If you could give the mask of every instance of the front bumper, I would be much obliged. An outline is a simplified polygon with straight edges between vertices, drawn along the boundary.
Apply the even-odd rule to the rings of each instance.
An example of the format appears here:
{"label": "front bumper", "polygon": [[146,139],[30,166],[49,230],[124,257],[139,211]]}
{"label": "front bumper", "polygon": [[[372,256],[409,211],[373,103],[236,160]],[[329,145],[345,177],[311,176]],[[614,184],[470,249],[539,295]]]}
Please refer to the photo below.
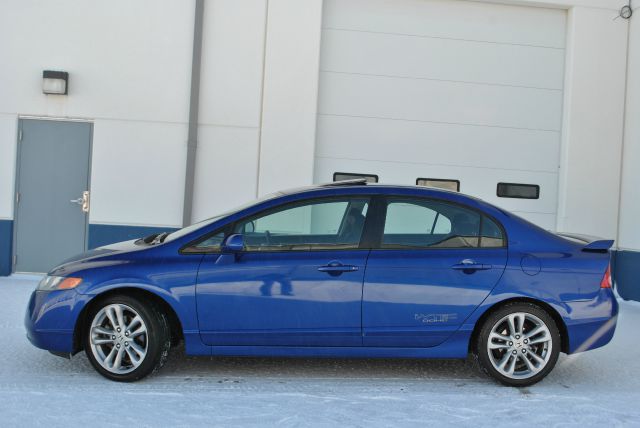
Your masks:
{"label": "front bumper", "polygon": [[34,291],[30,298],[25,317],[25,325],[28,338],[32,344],[39,348],[47,350],[53,353],[67,355],[74,352],[74,333],[76,322],[84,304],[84,299],[74,290],[59,290],[57,291]]}

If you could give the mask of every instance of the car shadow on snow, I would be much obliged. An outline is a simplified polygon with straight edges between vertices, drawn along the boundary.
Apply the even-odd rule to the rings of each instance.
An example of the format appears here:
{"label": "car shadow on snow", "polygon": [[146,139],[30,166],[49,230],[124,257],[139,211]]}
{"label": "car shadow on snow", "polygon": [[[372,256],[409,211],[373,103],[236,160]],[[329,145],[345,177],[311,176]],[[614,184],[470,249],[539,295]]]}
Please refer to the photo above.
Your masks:
{"label": "car shadow on snow", "polygon": [[194,357],[185,355],[184,350],[181,348],[173,350],[166,364],[157,376],[167,375],[173,377],[222,377],[226,379],[233,378],[256,377],[300,379],[312,378],[317,379],[402,379],[485,380],[470,360],[400,359],[342,358],[294,358],[272,357]]}
{"label": "car shadow on snow", "polygon": [[[383,359],[361,358],[293,358],[271,357],[197,357],[186,355],[182,346],[172,350],[166,363],[160,371],[142,380],[144,384],[191,382],[195,380],[208,383],[241,383],[258,380],[278,381],[282,380],[297,382],[312,379],[318,381],[362,381],[375,380],[379,382],[400,380],[429,381],[443,382],[456,387],[463,387],[469,384],[476,384],[496,385],[496,383],[482,374],[471,360],[435,359]],[[100,380],[100,376],[92,367],[83,351],[68,360],[43,353],[31,353],[33,367],[39,367],[35,371],[48,376],[53,373],[78,379],[95,378]],[[570,385],[576,386],[593,374],[593,369],[588,362],[579,358],[573,361],[562,354],[558,365],[550,377],[538,385],[557,385],[568,389]]]}

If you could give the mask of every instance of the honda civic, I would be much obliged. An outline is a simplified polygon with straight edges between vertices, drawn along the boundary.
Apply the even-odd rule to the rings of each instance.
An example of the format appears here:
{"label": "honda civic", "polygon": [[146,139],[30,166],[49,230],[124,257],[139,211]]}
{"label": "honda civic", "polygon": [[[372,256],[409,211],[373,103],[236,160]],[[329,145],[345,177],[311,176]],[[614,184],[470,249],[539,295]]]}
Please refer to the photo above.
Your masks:
{"label": "honda civic", "polygon": [[351,180],[280,192],[265,197],[237,209],[178,230],[94,249],[56,266],[41,281],[29,300],[25,321],[28,338],[36,346],[67,358],[83,350],[96,371],[114,381],[136,381],[161,368],[173,347],[183,345],[188,355],[235,356],[410,358],[469,358],[485,373],[507,386],[526,386],[538,382],[552,370],[561,352],[571,354],[607,345],[614,334],[618,305],[611,288],[610,252],[613,241],[549,232],[518,216],[476,198],[453,192],[423,187],[368,184],[363,180]]}

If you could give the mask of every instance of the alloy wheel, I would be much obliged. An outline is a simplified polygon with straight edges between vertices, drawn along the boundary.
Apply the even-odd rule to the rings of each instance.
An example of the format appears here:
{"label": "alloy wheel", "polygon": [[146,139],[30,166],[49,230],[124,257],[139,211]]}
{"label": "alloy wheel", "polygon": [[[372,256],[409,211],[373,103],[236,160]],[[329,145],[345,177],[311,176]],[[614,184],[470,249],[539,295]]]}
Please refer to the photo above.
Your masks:
{"label": "alloy wheel", "polygon": [[502,375],[512,379],[526,379],[534,376],[545,368],[552,355],[552,336],[548,327],[540,318],[530,313],[522,312],[515,312],[501,318],[492,328],[488,338],[487,349],[489,359],[494,368]]}
{"label": "alloy wheel", "polygon": [[125,374],[135,370],[146,358],[149,343],[146,323],[142,317],[131,307],[123,304],[115,303],[102,307],[94,317],[90,329],[90,345],[92,353],[98,363],[106,370],[114,374]]}

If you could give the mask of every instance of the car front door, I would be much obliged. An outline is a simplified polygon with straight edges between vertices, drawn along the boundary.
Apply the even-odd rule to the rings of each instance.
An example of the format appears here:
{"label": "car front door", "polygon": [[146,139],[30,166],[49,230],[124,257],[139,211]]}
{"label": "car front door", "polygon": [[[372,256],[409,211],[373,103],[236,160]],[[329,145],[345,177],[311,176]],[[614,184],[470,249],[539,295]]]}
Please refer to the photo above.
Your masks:
{"label": "car front door", "polygon": [[230,346],[256,345],[271,346],[362,346],[361,315],[362,287],[368,249],[358,249],[369,202],[367,197],[344,197],[291,203],[239,221],[226,230],[201,243],[206,247],[220,245],[224,235],[243,234],[245,249],[231,257],[218,251],[205,257],[200,266],[197,283],[197,302],[199,326],[203,342],[209,345]]}
{"label": "car front door", "polygon": [[381,232],[377,248],[371,251],[367,264],[363,293],[363,345],[368,346],[420,347],[436,346],[446,340],[487,296],[501,277],[507,261],[506,239],[500,226],[486,215],[459,205],[441,201],[416,198],[394,198],[380,202],[380,213],[385,222],[380,222]]}

